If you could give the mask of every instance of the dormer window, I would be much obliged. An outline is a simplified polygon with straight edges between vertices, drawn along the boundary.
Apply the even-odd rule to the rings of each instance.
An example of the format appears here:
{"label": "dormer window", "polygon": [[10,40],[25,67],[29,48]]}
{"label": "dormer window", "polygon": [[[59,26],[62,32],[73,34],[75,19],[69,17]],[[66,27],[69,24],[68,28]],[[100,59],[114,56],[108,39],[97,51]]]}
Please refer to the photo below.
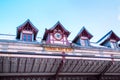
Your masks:
{"label": "dormer window", "polygon": [[74,39],[72,42],[77,44],[81,46],[85,46],[84,47],[91,45],[90,44],[89,40],[93,37],[92,36],[85,28],[86,27],[83,27],[78,34]]}
{"label": "dormer window", "polygon": [[44,41],[48,44],[56,44],[61,45],[61,44],[65,45],[69,45],[69,43],[67,37],[69,36],[70,32],[64,28],[64,26],[58,21],[53,27],[47,30],[47,28],[43,37],[43,43]]}
{"label": "dormer window", "polygon": [[89,41],[87,37],[81,37],[80,40],[81,46],[89,46]]}
{"label": "dormer window", "polygon": [[28,41],[33,41],[34,37],[34,36],[33,32],[25,30],[24,29],[21,33],[21,39],[19,40]]}
{"label": "dormer window", "polygon": [[106,47],[115,49],[118,48],[118,43],[117,43],[120,39],[112,30],[109,32],[96,43],[98,43],[103,46],[107,46]]}
{"label": "dormer window", "polygon": [[118,44],[117,44],[116,40],[111,39],[110,42],[111,48],[118,48]]}
{"label": "dormer window", "polygon": [[17,28],[17,37],[15,37],[19,40],[28,41],[32,41],[36,40],[36,36],[38,31],[37,27],[36,29],[35,26],[30,22],[29,18],[27,21],[22,24],[22,25]]}

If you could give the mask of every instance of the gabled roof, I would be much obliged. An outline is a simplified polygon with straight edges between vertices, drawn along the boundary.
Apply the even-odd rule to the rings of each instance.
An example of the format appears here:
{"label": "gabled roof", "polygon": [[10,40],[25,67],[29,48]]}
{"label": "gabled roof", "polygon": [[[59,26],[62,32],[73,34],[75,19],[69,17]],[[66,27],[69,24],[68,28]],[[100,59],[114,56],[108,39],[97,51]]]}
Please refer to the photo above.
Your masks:
{"label": "gabled roof", "polygon": [[60,22],[59,20],[54,26],[49,29],[51,31],[58,27],[63,30],[67,33],[71,33],[66,29],[65,28]]}
{"label": "gabled roof", "polygon": [[67,36],[68,37],[70,33],[66,28],[65,30],[65,27],[58,21],[54,26],[49,29],[45,29],[45,34],[44,32],[43,40],[46,40],[48,33],[52,32],[54,29],[58,28],[64,31],[64,32]]}
{"label": "gabled roof", "polygon": [[106,41],[110,40],[111,39],[118,41],[120,40],[120,39],[112,30],[110,31],[97,42],[97,43],[102,44]]}
{"label": "gabled roof", "polygon": [[23,29],[28,26],[32,28],[32,31],[35,35],[34,39],[36,37],[38,30],[32,23],[28,18],[24,23],[17,27],[17,37],[15,38],[19,39],[20,38],[20,34]]}
{"label": "gabled roof", "polygon": [[76,42],[79,38],[79,37],[84,36],[89,38],[87,39],[91,39],[93,37],[92,34],[90,34],[84,26],[82,28],[77,35],[73,40],[72,42]]}
{"label": "gabled roof", "polygon": [[32,23],[28,18],[24,23],[17,27],[17,30],[22,29],[24,26],[25,28],[28,23],[37,33],[38,31],[38,30]]}

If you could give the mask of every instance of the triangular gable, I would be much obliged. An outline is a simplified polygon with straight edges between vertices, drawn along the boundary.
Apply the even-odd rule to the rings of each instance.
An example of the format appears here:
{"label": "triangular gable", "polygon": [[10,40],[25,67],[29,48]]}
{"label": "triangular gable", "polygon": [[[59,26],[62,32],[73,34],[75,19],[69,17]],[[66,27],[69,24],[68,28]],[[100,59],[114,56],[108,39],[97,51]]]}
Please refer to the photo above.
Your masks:
{"label": "triangular gable", "polygon": [[84,36],[88,38],[89,39],[91,39],[93,36],[89,33],[85,27],[82,27],[82,28],[77,35],[73,40],[72,42],[76,42],[79,38],[79,37]]}
{"label": "triangular gable", "polygon": [[47,37],[49,32],[53,32],[54,29],[58,28],[62,30],[63,32],[64,30],[64,32],[67,36],[68,37],[70,33],[66,28],[65,30],[65,27],[58,21],[54,26],[49,29],[45,29],[45,34],[44,32],[43,40],[46,40]]}
{"label": "triangular gable", "polygon": [[98,43],[102,45],[103,43],[111,39],[116,40],[118,42],[120,39],[112,30],[110,31],[97,42]]}
{"label": "triangular gable", "polygon": [[20,34],[22,30],[26,30],[31,31],[34,33],[35,37],[34,38],[36,37],[38,30],[31,22],[29,19],[27,20],[21,25],[17,27],[17,37],[15,38],[20,39]]}
{"label": "triangular gable", "polygon": [[17,27],[17,30],[21,30],[25,28],[26,27],[31,27],[33,31],[38,32],[38,30],[32,23],[29,19],[27,20],[21,25]]}
{"label": "triangular gable", "polygon": [[65,28],[62,24],[58,21],[53,27],[49,29],[49,31],[53,31],[54,29],[58,28],[62,30],[68,35],[71,33],[66,29]]}

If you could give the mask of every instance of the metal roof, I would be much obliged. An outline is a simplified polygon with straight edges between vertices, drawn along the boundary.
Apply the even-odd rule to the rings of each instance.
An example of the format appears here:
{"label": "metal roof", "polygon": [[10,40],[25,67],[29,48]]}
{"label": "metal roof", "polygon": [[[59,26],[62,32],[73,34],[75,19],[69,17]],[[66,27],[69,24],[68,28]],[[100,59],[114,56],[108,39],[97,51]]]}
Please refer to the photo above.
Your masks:
{"label": "metal roof", "polygon": [[[58,45],[42,44],[32,42],[25,43],[27,42],[18,42],[20,41],[13,42],[9,40],[8,41],[10,42],[4,41],[0,41],[0,79],[5,80],[15,79],[32,80],[55,80],[53,79],[62,80],[81,80],[79,79],[85,80],[89,78],[91,80],[99,80],[97,79],[104,80],[119,80],[120,72],[120,50],[115,50],[104,48],[87,47],[83,47],[69,46],[74,49],[74,50],[70,52],[52,51],[48,51],[44,48],[47,47],[59,47],[63,48],[62,45]],[[69,47],[68,46],[65,46],[63,47],[65,48]]]}
{"label": "metal roof", "polygon": [[[101,39],[97,41],[97,43],[101,44],[106,41],[107,39],[112,39],[113,36],[114,36],[116,41],[119,41],[120,39],[112,30],[107,33],[106,35],[102,37]],[[112,35],[114,35],[112,36]]]}
{"label": "metal roof", "polygon": [[[24,56],[24,57],[18,57],[16,53],[16,57],[10,56],[0,56],[0,77],[3,78],[7,76],[11,77],[20,76],[22,77],[27,76],[25,77],[32,76],[39,76],[40,78],[44,77],[45,78],[53,78],[53,77],[59,80],[61,80],[58,78],[68,78],[66,77],[71,76],[70,80],[74,80],[75,79],[71,79],[77,76],[78,79],[75,80],[79,80],[82,77],[86,76],[87,79],[88,77],[89,76],[96,76],[95,78],[98,78],[97,76],[101,76],[99,78],[104,78],[103,79],[101,80],[107,80],[105,79],[104,79],[105,76],[111,76],[111,75],[115,78],[114,76],[119,75],[120,77],[120,62],[118,61],[114,61],[114,63],[110,60],[111,61],[103,60],[92,60],[93,58],[90,60],[86,59],[67,59],[67,56],[66,56],[59,58],[51,58],[51,56],[42,58],[42,55],[41,58],[37,58],[30,56],[32,57],[26,57],[29,54],[20,54]],[[111,79],[113,80],[117,80],[119,79]],[[85,80],[87,80],[86,79],[82,79]],[[15,54],[10,54],[13,55]],[[97,80],[99,79],[94,79]]]}

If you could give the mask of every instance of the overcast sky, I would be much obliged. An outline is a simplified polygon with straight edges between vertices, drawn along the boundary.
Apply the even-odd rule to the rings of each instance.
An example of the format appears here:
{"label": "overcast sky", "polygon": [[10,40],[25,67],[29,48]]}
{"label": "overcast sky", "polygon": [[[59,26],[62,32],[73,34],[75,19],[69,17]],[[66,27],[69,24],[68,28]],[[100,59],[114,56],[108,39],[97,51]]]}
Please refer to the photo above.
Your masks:
{"label": "overcast sky", "polygon": [[88,31],[93,35],[93,38],[91,40],[92,42],[96,42],[108,32],[111,30],[113,30],[120,38],[120,0],[0,0],[0,34],[12,34],[16,35],[16,27],[20,25],[26,21],[28,19],[39,29],[39,33],[38,33],[37,37],[43,37],[43,34],[45,30],[45,28],[49,28],[48,29],[54,25],[57,21],[60,21],[66,29],[70,31],[71,33],[69,37],[68,38],[69,40],[73,40],[73,39],[84,25]]}

